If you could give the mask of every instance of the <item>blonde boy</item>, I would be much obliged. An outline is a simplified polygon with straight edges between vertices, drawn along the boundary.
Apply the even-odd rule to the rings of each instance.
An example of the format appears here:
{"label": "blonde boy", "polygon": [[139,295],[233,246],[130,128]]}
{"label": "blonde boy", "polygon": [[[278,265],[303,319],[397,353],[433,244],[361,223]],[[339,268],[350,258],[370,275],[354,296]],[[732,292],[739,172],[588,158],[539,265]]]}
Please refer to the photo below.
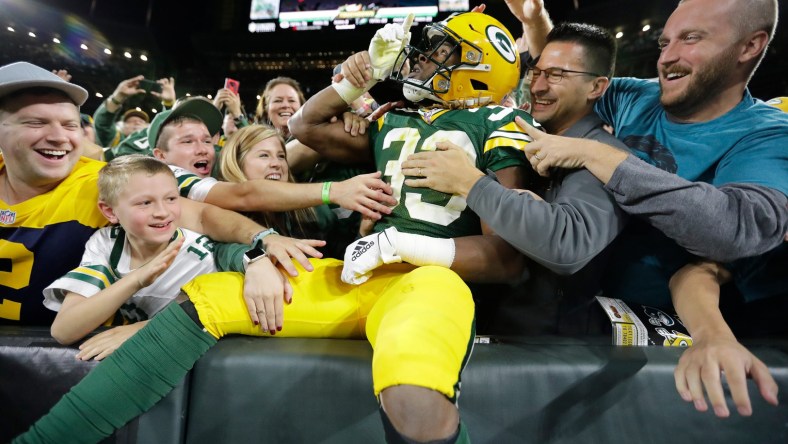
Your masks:
{"label": "blonde boy", "polygon": [[215,243],[207,236],[179,227],[180,209],[178,185],[174,175],[167,165],[156,159],[139,155],[131,155],[114,159],[99,172],[99,209],[113,225],[99,230],[88,241],[80,265],[44,289],[44,305],[58,313],[51,328],[52,336],[64,345],[78,341],[116,315],[122,316],[123,325],[98,334],[81,345],[77,359],[103,359],[146,324],[148,319],[160,311],[178,295],[180,287],[199,275],[218,271],[213,252]]}

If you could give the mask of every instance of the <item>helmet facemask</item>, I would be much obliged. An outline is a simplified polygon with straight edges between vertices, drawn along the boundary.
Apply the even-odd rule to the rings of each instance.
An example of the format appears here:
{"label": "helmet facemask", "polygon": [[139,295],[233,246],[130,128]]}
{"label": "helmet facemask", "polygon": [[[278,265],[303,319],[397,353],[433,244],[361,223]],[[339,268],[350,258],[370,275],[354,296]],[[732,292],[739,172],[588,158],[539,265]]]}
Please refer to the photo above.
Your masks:
{"label": "helmet facemask", "polygon": [[[471,108],[500,103],[516,86],[519,80],[520,60],[514,39],[501,23],[489,16],[481,13],[469,12],[450,16],[445,21],[425,26],[420,42],[415,46],[408,45],[400,53],[389,78],[403,85],[403,93],[408,100],[416,103],[426,101],[449,109]],[[429,73],[411,71],[416,67],[436,70]],[[427,80],[418,80],[426,76]]]}
{"label": "helmet facemask", "polygon": [[[402,84],[405,97],[409,101],[417,103],[426,99],[441,104],[446,104],[440,95],[449,91],[452,71],[460,66],[462,44],[452,31],[439,23],[434,25],[427,25],[422,32],[422,37],[417,45],[407,45],[401,52],[395,64],[390,78]],[[426,62],[430,62],[435,67],[435,71],[424,80],[408,76],[415,69],[420,69]]]}

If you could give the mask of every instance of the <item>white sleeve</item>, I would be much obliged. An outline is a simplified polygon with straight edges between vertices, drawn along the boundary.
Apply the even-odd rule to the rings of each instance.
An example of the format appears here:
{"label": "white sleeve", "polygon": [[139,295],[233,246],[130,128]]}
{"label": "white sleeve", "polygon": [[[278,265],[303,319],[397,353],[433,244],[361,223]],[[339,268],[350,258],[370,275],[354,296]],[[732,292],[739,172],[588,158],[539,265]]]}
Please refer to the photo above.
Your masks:
{"label": "white sleeve", "polygon": [[210,177],[202,178],[187,170],[173,165],[168,165],[175,175],[178,182],[179,192],[181,196],[196,201],[203,202],[211,189],[218,181],[214,178]]}

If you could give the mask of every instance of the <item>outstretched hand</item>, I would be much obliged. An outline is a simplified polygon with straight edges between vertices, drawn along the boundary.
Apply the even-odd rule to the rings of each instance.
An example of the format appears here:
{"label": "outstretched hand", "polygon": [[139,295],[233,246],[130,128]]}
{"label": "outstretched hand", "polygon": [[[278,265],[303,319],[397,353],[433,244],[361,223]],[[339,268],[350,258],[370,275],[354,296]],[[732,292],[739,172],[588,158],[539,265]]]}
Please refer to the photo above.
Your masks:
{"label": "outstretched hand", "polygon": [[288,272],[291,276],[297,276],[298,272],[292,261],[295,260],[307,271],[312,271],[313,267],[309,261],[307,255],[317,258],[321,258],[323,254],[314,248],[326,245],[324,240],[305,239],[297,239],[276,234],[267,235],[263,240],[264,248],[268,256],[275,264],[277,263]]}
{"label": "outstretched hand", "polygon": [[51,72],[67,82],[71,81],[72,77],[68,72],[66,69],[62,69],[56,70],[53,69]]}
{"label": "outstretched hand", "polygon": [[330,201],[343,208],[358,212],[364,216],[378,221],[384,214],[391,214],[391,206],[398,204],[392,193],[391,186],[380,179],[381,172],[372,173],[359,175],[344,181],[333,183],[330,190]]}
{"label": "outstretched hand", "polygon": [[607,183],[615,170],[627,158],[628,153],[604,143],[589,139],[567,137],[548,134],[538,130],[518,116],[514,119],[517,124],[533,141],[524,147],[524,151],[534,170],[542,176],[549,176],[551,168],[562,168],[569,169],[586,168],[603,183]]}
{"label": "outstretched hand", "polygon": [[530,23],[541,15],[544,8],[544,0],[505,0],[507,6],[514,16],[522,23],[526,24]]}
{"label": "outstretched hand", "polygon": [[79,351],[76,356],[76,359],[87,361],[93,359],[100,361],[109,356],[127,340],[146,325],[148,321],[140,321],[133,324],[118,326],[102,332],[94,336],[87,340],[79,346]]}
{"label": "outstretched hand", "polygon": [[184,242],[185,238],[182,236],[170,243],[167,247],[151,260],[133,272],[128,275],[136,279],[140,289],[150,285],[172,264]]}
{"label": "outstretched hand", "polygon": [[518,116],[515,120],[518,126],[523,129],[528,136],[532,138],[532,142],[523,147],[527,158],[536,172],[542,176],[549,176],[551,168],[561,168],[574,169],[583,167],[585,161],[584,154],[588,154],[583,147],[587,139],[570,138],[561,136],[551,135],[537,129]]}
{"label": "outstretched hand", "polygon": [[436,143],[437,151],[423,151],[410,155],[402,165],[402,173],[407,177],[412,177],[404,181],[406,185],[419,188],[430,188],[444,193],[460,195],[466,197],[472,187],[484,173],[473,164],[467,152],[452,142],[445,141]]}
{"label": "outstretched hand", "polygon": [[764,363],[733,338],[721,338],[717,337],[703,342],[697,341],[683,353],[674,372],[676,388],[684,402],[693,402],[696,409],[702,412],[707,411],[708,407],[704,394],[704,389],[717,417],[728,417],[730,413],[726,402],[720,373],[724,373],[734,402],[740,415],[749,416],[753,413],[746,380],[750,376],[755,382],[762,396],[769,404],[778,405],[778,386]]}

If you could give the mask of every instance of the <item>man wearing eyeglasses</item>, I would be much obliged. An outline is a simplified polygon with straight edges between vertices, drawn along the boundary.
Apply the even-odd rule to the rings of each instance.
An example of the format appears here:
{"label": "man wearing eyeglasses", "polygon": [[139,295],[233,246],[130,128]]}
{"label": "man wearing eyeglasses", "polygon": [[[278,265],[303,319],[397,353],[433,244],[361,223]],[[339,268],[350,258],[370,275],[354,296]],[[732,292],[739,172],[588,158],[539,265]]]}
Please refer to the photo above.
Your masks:
{"label": "man wearing eyeglasses", "polygon": [[[757,0],[750,2],[703,0],[683,0],[669,17],[657,42],[662,52],[657,63],[658,81],[627,78],[614,79],[596,109],[630,149],[623,152],[600,143],[577,142],[525,128],[536,141],[525,148],[533,167],[542,175],[559,166],[584,166],[601,180],[626,212],[637,217],[616,243],[604,291],[611,296],[653,306],[671,306],[668,278],[686,263],[702,257],[725,263],[766,253],[782,244],[788,226],[788,158],[784,153],[788,142],[788,117],[751,96],[747,86],[777,28],[778,7],[777,0]],[[521,6],[542,10],[522,20],[530,30],[550,30],[550,23],[541,1],[521,2]],[[539,54],[538,44],[528,49]]]}
{"label": "man wearing eyeglasses", "polygon": [[[423,175],[424,179],[407,179],[406,185],[430,188],[464,197],[472,210],[500,236],[529,258],[529,280],[496,304],[491,321],[482,316],[477,322],[485,332],[500,334],[546,333],[575,333],[585,323],[567,313],[581,301],[588,301],[600,288],[599,280],[606,255],[600,254],[625,226],[625,216],[600,181],[585,169],[572,168],[552,170],[550,177],[530,187],[535,193],[509,189],[498,183],[494,175],[487,175],[474,167],[459,149],[420,152],[412,155],[403,165],[405,175]],[[625,145],[603,129],[603,122],[592,109],[607,88],[614,69],[616,46],[614,37],[602,28],[588,24],[569,23],[557,26],[546,37],[546,46],[539,59],[532,62],[526,73],[532,98],[532,116],[550,133],[575,138],[588,138],[623,149]]]}
{"label": "man wearing eyeglasses", "polygon": [[[671,288],[677,310],[693,338],[693,346],[684,353],[675,374],[676,386],[683,400],[693,403],[698,411],[707,411],[704,388],[716,416],[730,416],[721,382],[724,376],[739,414],[749,416],[752,412],[745,379],[752,376],[766,402],[777,405],[777,385],[751,353],[738,343],[732,333],[774,337],[788,333],[785,314],[788,309],[788,250],[783,242],[788,225],[788,116],[750,95],[747,84],[763,58],[777,28],[778,0],[682,0],[668,19],[656,43],[660,49],[656,81],[629,78],[615,79],[596,109],[613,127],[630,149],[625,153],[595,142],[572,143],[566,138],[540,133],[522,122],[521,126],[536,140],[525,148],[534,167],[541,175],[560,165],[584,166],[601,180],[626,212],[635,217],[611,249],[611,260],[604,287],[606,295],[656,307],[671,307]],[[512,8],[520,7],[522,24],[534,33],[544,33],[551,26],[541,0],[506,0]],[[703,257],[723,264],[693,266]],[[529,50],[539,53],[538,37]]]}

